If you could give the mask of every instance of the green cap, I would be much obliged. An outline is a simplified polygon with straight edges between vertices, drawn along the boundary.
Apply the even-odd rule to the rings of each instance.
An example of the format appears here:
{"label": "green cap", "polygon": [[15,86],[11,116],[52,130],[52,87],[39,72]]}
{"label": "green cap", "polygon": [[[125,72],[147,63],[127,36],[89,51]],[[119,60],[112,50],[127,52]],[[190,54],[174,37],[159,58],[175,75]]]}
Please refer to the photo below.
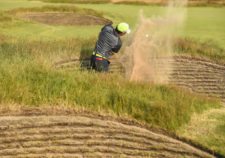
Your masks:
{"label": "green cap", "polygon": [[129,27],[129,24],[128,24],[124,22],[120,23],[117,25],[117,30],[124,33],[128,33],[128,35],[131,31]]}

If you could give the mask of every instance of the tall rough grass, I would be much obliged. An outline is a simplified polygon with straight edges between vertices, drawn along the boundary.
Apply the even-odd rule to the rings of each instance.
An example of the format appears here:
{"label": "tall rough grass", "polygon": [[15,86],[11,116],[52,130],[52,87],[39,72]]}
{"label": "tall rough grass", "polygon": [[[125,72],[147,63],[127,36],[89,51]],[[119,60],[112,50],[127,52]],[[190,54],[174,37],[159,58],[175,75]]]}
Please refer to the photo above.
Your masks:
{"label": "tall rough grass", "polygon": [[194,95],[174,87],[162,85],[152,85],[147,83],[129,82],[119,75],[113,74],[101,74],[92,72],[75,70],[73,71],[61,70],[57,70],[52,66],[53,62],[61,58],[67,58],[80,52],[84,42],[89,48],[94,44],[92,39],[88,42],[73,40],[68,46],[66,42],[51,42],[44,44],[41,42],[33,42],[31,43],[23,41],[12,43],[3,42],[0,46],[0,102],[2,105],[12,103],[32,106],[51,105],[59,105],[63,104],[83,107],[94,111],[98,111],[110,113],[120,116],[128,116],[152,125],[157,126],[174,131],[189,121],[192,114],[201,112],[209,108],[221,106],[217,101],[208,99],[200,96]]}
{"label": "tall rough grass", "polygon": [[0,12],[0,22],[8,22],[13,20],[14,19],[10,16],[4,13],[5,12]]}
{"label": "tall rough grass", "polygon": [[0,33],[0,43],[2,43],[6,41],[7,39],[8,38],[4,35],[1,35]]}
{"label": "tall rough grass", "polygon": [[206,58],[208,58],[216,62],[224,64],[225,62],[225,51],[224,49],[219,47],[217,44],[212,41],[207,41],[201,42],[194,40],[190,38],[179,38],[175,41],[174,46],[174,47],[177,53],[185,54],[189,54],[189,55],[201,57]]}
{"label": "tall rough grass", "polygon": [[[222,6],[220,7],[225,6],[225,2],[222,0],[189,0],[188,2],[188,6],[218,6],[216,7]],[[163,0],[159,1],[155,0],[154,2],[154,0],[147,2],[148,1],[135,0],[131,1],[127,0],[122,0],[118,2],[115,3],[117,4],[121,4],[138,5],[168,5],[169,0]]]}
{"label": "tall rough grass", "polygon": [[225,128],[225,107],[218,109],[213,109],[203,113],[203,114],[198,115],[194,115],[189,123],[179,130],[178,134],[197,142],[201,142],[201,144],[207,147],[212,149],[222,155],[219,157],[225,157],[225,132],[224,134]]}

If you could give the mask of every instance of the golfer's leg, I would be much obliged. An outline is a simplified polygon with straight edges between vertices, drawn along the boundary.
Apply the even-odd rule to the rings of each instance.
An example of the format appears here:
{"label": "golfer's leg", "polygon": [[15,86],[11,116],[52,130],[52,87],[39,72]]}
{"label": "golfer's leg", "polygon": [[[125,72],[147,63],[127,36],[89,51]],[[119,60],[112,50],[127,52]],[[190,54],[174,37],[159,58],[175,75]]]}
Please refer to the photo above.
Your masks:
{"label": "golfer's leg", "polygon": [[101,72],[108,72],[109,66],[108,62],[106,61],[108,60],[96,60],[95,63],[96,67],[96,71]]}
{"label": "golfer's leg", "polygon": [[109,71],[109,62],[107,60],[103,60],[103,63],[104,67],[103,65],[104,70],[102,71],[107,72]]}
{"label": "golfer's leg", "polygon": [[90,65],[91,69],[96,69],[95,61],[95,57],[96,56],[92,55],[90,61]]}

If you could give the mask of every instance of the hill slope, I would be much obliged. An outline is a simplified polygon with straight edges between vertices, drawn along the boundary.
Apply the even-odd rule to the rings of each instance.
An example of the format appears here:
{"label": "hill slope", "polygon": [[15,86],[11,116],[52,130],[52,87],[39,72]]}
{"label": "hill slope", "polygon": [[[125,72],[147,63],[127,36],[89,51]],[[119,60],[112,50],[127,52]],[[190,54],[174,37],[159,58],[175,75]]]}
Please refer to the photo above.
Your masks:
{"label": "hill slope", "polygon": [[[31,108],[19,112],[5,113],[0,118],[0,157],[48,157],[55,156],[59,157],[90,156],[101,156],[144,157],[163,157],[167,158],[178,157],[183,157],[210,158],[214,156],[190,145],[186,143],[165,135],[162,133],[153,131],[149,128],[138,124],[131,121],[115,119],[109,117],[72,111],[72,109],[55,111],[55,114],[51,115],[50,113],[54,113],[52,109],[32,109]],[[3,116],[5,115],[12,115],[10,116]]]}

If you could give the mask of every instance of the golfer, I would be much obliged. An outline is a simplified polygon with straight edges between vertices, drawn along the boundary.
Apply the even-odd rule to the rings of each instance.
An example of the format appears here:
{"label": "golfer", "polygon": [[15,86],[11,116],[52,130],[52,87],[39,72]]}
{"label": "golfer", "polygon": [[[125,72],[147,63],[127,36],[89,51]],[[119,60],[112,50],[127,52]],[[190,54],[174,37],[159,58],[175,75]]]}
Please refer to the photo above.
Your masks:
{"label": "golfer", "polygon": [[110,63],[109,59],[114,53],[118,53],[122,45],[122,41],[121,41],[120,37],[130,32],[129,24],[122,22],[123,23],[119,23],[115,28],[110,24],[106,25],[102,28],[97,41],[96,44],[94,51],[91,57],[91,68],[99,72],[108,72]]}

